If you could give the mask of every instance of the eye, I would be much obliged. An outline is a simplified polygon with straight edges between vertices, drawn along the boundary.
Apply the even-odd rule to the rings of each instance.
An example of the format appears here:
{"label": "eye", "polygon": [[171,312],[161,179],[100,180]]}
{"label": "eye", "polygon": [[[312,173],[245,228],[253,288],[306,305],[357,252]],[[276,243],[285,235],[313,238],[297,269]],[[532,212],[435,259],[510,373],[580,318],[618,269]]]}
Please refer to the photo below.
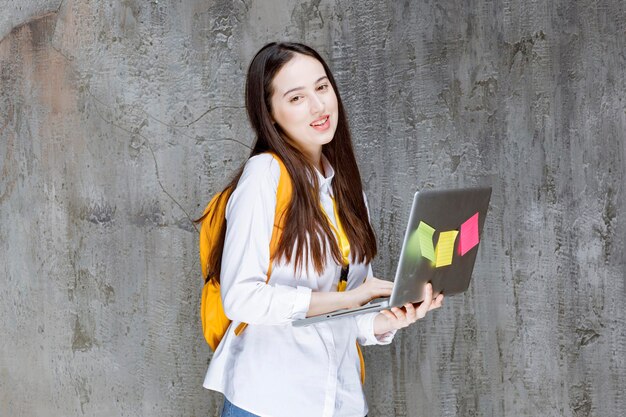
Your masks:
{"label": "eye", "polygon": [[323,91],[328,90],[329,86],[328,84],[323,84],[318,87],[319,92],[320,91]]}
{"label": "eye", "polygon": [[293,97],[288,101],[292,103],[299,101],[299,99],[302,97],[300,96],[295,96]]}

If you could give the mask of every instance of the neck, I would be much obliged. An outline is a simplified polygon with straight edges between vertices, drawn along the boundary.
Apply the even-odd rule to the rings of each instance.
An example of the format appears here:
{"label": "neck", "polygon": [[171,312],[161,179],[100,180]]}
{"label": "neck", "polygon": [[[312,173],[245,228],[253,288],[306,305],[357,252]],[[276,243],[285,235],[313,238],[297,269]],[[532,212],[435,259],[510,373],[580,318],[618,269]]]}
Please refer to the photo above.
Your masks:
{"label": "neck", "polygon": [[305,152],[305,154],[309,160],[317,170],[325,176],[322,160],[322,150],[320,146],[319,149],[314,150],[310,150],[307,152]]}
{"label": "neck", "polygon": [[318,170],[322,175],[324,177],[326,177],[324,168],[320,158],[320,160],[319,162],[316,166]]}

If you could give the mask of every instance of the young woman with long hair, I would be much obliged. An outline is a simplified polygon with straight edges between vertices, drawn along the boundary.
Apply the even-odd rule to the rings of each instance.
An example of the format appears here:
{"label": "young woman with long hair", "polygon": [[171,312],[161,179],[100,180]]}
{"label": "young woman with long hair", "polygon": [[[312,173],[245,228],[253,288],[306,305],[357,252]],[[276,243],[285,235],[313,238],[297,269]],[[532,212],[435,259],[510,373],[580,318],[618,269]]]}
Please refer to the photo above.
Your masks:
{"label": "young woman with long hair", "polygon": [[[433,298],[431,285],[427,285],[425,301],[418,306],[413,305],[301,327],[292,327],[291,322],[296,319],[361,305],[377,297],[391,295],[392,282],[373,278],[370,262],[378,252],[353,148],[346,114],[334,79],[328,66],[317,52],[301,43],[266,44],[254,57],[249,67],[246,84],[246,108],[256,139],[250,157],[226,187],[226,225],[207,268],[219,279],[224,310],[232,322],[212,358],[204,382],[206,388],[222,392],[225,398],[222,416],[268,416],[275,417],[366,416],[367,407],[361,380],[361,362],[356,343],[363,345],[391,343],[396,330],[407,326],[442,304],[443,295]],[[270,260],[270,248],[281,168],[278,159],[283,163],[292,186],[291,200],[285,213],[282,235]],[[235,332],[242,322],[249,324],[243,333]]]}

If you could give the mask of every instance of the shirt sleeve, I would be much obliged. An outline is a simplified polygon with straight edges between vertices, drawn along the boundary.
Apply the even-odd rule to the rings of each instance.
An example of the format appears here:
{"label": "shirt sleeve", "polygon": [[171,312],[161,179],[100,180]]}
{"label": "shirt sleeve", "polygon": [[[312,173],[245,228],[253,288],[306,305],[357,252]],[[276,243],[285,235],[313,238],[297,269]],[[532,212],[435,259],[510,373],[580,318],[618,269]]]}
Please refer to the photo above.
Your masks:
{"label": "shirt sleeve", "polygon": [[226,209],[226,220],[227,224],[220,277],[222,299],[225,313],[231,320],[253,324],[275,325],[288,323],[296,319],[305,317],[310,305],[311,289],[303,286],[270,285],[266,283],[270,259],[269,247],[273,228],[276,204],[276,194],[281,168],[270,154],[262,154],[249,159],[236,188],[229,199]]}
{"label": "shirt sleeve", "polygon": [[[364,346],[369,345],[386,345],[392,342],[397,330],[393,330],[378,336],[374,334],[374,318],[381,313],[376,312],[374,313],[369,313],[360,315],[355,317],[357,325],[357,337],[358,343]],[[373,273],[371,265],[369,264],[367,278],[373,277]]]}

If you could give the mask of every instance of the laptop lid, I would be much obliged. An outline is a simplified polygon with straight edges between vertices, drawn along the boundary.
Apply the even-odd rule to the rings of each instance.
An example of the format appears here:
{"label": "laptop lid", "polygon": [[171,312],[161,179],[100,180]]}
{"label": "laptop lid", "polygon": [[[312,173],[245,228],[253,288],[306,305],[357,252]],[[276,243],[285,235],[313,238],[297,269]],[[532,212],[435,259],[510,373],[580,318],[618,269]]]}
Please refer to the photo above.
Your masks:
{"label": "laptop lid", "polygon": [[414,199],[394,280],[394,286],[390,301],[390,306],[400,306],[408,302],[422,302],[424,284],[431,281],[435,295],[442,292],[446,297],[466,291],[469,285],[482,233],[491,195],[491,187],[441,190],[427,190],[415,193]]}
{"label": "laptop lid", "polygon": [[299,320],[295,320],[292,324],[297,327],[331,319],[366,313],[396,306],[401,306],[408,302],[416,303],[423,301],[423,287],[428,282],[432,282],[434,294],[442,293],[447,296],[461,293],[468,288],[482,233],[491,194],[491,187],[442,190],[428,190],[415,193],[394,280],[394,286],[391,296],[388,300],[351,309],[341,310]]}

